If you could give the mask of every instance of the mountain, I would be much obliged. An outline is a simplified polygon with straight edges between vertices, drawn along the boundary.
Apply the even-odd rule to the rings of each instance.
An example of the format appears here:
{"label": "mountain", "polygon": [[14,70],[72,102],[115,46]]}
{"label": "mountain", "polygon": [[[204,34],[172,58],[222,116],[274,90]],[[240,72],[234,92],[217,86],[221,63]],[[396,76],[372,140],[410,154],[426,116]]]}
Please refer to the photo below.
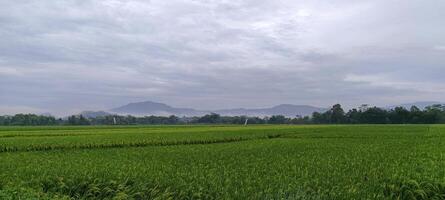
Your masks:
{"label": "mountain", "polygon": [[290,117],[294,117],[298,115],[301,116],[309,116],[314,112],[323,112],[327,110],[328,109],[315,107],[314,106],[302,105],[282,104],[280,105],[269,108],[251,109],[238,108],[240,109],[238,109],[218,110],[213,112],[220,114],[220,115],[235,116],[241,115],[254,116],[265,116],[278,115],[282,115]]}
{"label": "mountain", "polygon": [[109,110],[112,112],[120,114],[128,114],[141,116],[144,115],[153,115],[166,116],[170,115],[185,116],[200,116],[211,113],[216,113],[221,115],[230,116],[246,115],[249,116],[261,116],[282,115],[290,117],[294,117],[298,115],[302,116],[306,116],[310,115],[314,112],[322,112],[327,110],[327,109],[304,105],[299,105],[283,104],[269,108],[251,109],[240,108],[236,109],[227,109],[210,111],[208,110],[200,110],[188,108],[178,108],[170,106],[166,104],[149,101],[142,102],[132,103],[116,108]]}
{"label": "mountain", "polygon": [[[206,114],[215,113],[225,116],[260,116],[258,117],[277,115],[283,115],[287,117],[304,116],[310,116],[314,112],[324,112],[328,110],[327,108],[323,108],[306,105],[301,105],[283,104],[268,108],[258,108],[254,109],[242,108],[231,109],[211,110],[201,110],[189,108],[179,108],[170,106],[166,104],[150,101],[145,101],[143,102],[129,103],[129,104],[112,109],[108,111],[86,111],[79,113],[86,117],[93,117],[104,116],[114,114],[126,115],[145,116],[151,115],[160,116],[167,116],[171,115],[182,116],[202,116]],[[435,104],[443,104],[443,103],[431,101],[426,101],[424,102],[416,102],[384,107],[382,108],[391,109],[400,106],[410,109],[414,105],[423,110],[427,106]]]}
{"label": "mountain", "polygon": [[177,108],[161,103],[154,102],[150,101],[145,101],[143,102],[132,103],[116,108],[109,110],[111,111],[119,114],[142,115],[151,115],[166,116],[170,115],[187,116],[196,116],[203,115],[207,112],[188,108]]}
{"label": "mountain", "polygon": [[436,104],[445,104],[443,103],[442,103],[434,101],[425,101],[421,102],[418,102],[402,104],[393,106],[389,106],[386,108],[391,109],[392,109],[396,107],[403,107],[407,109],[409,109],[413,106],[415,106],[419,108],[420,109],[425,109],[425,107],[430,106]]}

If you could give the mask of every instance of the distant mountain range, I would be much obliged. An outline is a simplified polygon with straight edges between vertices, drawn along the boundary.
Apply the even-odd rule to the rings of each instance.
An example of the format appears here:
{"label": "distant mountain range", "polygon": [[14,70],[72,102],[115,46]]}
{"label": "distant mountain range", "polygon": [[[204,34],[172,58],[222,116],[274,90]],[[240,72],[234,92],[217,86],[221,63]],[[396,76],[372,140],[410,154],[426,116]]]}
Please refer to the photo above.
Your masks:
{"label": "distant mountain range", "polygon": [[237,116],[241,115],[252,116],[261,116],[282,115],[291,117],[300,116],[306,116],[310,115],[314,112],[322,112],[327,110],[326,108],[322,108],[311,106],[303,105],[299,105],[283,104],[276,106],[268,108],[249,109],[243,108],[232,109],[210,110],[200,110],[189,108],[178,108],[170,106],[166,104],[149,101],[145,101],[143,102],[131,103],[120,107],[114,108],[109,111],[112,113],[122,114],[139,115],[154,115],[165,116],[169,115],[186,116],[200,116],[211,113],[215,113],[226,116]]}
{"label": "distant mountain range", "polygon": [[155,115],[164,116],[168,115],[189,116],[197,116],[204,115],[208,112],[204,111],[201,111],[189,108],[177,108],[170,106],[166,104],[149,101],[145,101],[143,102],[131,103],[123,106],[111,109],[110,111],[114,113],[124,114],[139,115]]}
{"label": "distant mountain range", "polygon": [[301,116],[307,116],[312,115],[313,112],[323,112],[327,110],[326,108],[321,108],[312,106],[304,105],[281,104],[273,107],[268,108],[250,109],[241,108],[235,109],[217,110],[212,112],[222,115],[229,116],[238,116],[242,115],[251,116],[261,116],[282,115],[292,117],[294,117],[298,115]]}
{"label": "distant mountain range", "polygon": [[[201,110],[190,108],[179,108],[168,105],[167,104],[150,101],[146,101],[142,102],[131,103],[105,111],[86,111],[79,113],[86,117],[93,117],[104,116],[114,114],[126,115],[145,116],[149,115],[164,116],[174,115],[179,116],[201,116],[206,114],[215,113],[225,116],[239,116],[243,115],[248,116],[261,116],[283,115],[288,117],[303,116],[309,116],[314,112],[324,112],[328,110],[328,108],[323,108],[306,105],[301,105],[283,104],[267,108],[258,108],[254,109],[240,108],[232,109],[210,110]],[[418,102],[384,107],[387,109],[392,109],[398,106],[404,107],[408,109],[412,106],[416,106],[421,109],[423,109],[427,106],[435,104],[442,104],[439,102],[430,101],[428,102]]]}

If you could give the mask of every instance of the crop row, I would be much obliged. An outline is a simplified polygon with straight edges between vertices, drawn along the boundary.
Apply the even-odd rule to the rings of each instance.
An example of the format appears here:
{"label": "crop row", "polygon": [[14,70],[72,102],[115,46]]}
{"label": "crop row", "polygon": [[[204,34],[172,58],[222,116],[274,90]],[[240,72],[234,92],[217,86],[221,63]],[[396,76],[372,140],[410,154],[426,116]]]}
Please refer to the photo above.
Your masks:
{"label": "crop row", "polygon": [[240,137],[228,138],[216,139],[194,140],[168,140],[164,141],[160,140],[144,140],[133,142],[126,142],[104,143],[92,143],[76,144],[54,145],[38,145],[40,144],[33,145],[29,145],[22,148],[14,146],[0,146],[0,153],[9,152],[18,152],[41,151],[63,150],[72,149],[87,149],[110,148],[118,148],[135,147],[158,146],[188,145],[208,144],[225,143],[237,142],[256,139],[271,139],[280,137],[282,135],[268,135],[264,137],[246,138]]}
{"label": "crop row", "polygon": [[[420,126],[308,126],[220,127],[200,127],[194,128],[158,127],[156,131],[148,128],[114,130],[109,133],[81,128],[80,133],[100,134],[76,137],[0,138],[0,144],[9,147],[16,147],[18,152],[0,154],[0,199],[29,191],[31,196],[19,197],[23,199],[101,199],[282,199],[371,199],[442,198],[444,189],[445,165],[443,154],[445,150],[445,127],[437,126],[430,127]],[[34,145],[60,147],[57,151],[25,149]],[[139,144],[141,148],[128,148]],[[37,134],[44,134],[43,130]]]}

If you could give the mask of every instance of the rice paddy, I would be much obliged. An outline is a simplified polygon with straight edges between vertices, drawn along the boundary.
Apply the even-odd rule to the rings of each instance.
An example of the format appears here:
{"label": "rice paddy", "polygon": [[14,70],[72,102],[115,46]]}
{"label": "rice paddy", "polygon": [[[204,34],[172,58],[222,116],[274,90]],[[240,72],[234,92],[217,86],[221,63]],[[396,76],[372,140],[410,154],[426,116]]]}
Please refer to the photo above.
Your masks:
{"label": "rice paddy", "polygon": [[0,127],[0,199],[435,199],[443,199],[445,194],[445,126],[437,125],[361,125],[317,126],[260,125],[256,126],[90,126],[72,127],[64,126],[42,127]]}

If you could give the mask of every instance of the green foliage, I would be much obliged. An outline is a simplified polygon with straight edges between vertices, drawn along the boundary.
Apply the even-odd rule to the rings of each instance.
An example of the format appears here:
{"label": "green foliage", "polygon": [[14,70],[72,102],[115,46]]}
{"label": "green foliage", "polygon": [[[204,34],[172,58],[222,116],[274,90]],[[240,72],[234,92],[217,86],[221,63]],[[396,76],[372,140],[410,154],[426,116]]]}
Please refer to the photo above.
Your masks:
{"label": "green foliage", "polygon": [[65,179],[61,177],[49,178],[41,181],[41,185],[42,191],[62,198],[75,199],[94,199],[98,200],[109,199],[136,199],[140,200],[149,199],[173,199],[174,195],[179,198],[180,194],[175,194],[167,188],[162,188],[156,185],[138,184],[130,180],[117,181],[113,180],[103,180],[87,178],[83,179],[74,178],[72,179]]}
{"label": "green foliage", "polygon": [[221,123],[221,117],[220,115],[215,113],[210,113],[212,114],[204,115],[204,116],[199,118],[197,121],[199,123],[209,124],[214,123]]}
{"label": "green foliage", "polygon": [[15,126],[19,126],[30,125],[34,126],[39,125],[56,125],[57,123],[56,119],[54,117],[50,116],[44,116],[32,114],[16,114],[18,115],[10,116],[0,116],[0,125]]}
{"label": "green foliage", "polygon": [[31,188],[15,186],[16,187],[9,188],[11,187],[6,187],[0,188],[0,199],[5,200],[15,200],[19,199],[28,200],[37,200],[37,199],[41,200],[58,199],[63,199],[61,198],[57,198],[48,196],[47,194],[43,194],[38,192]]}
{"label": "green foliage", "polygon": [[268,123],[273,124],[285,124],[289,122],[289,119],[284,116],[280,115],[275,115],[271,116],[268,120]]}
{"label": "green foliage", "polygon": [[340,104],[335,104],[332,108],[324,113],[319,113],[317,112],[313,113],[312,117],[312,121],[315,123],[320,124],[331,124],[329,123],[336,124],[346,123],[346,118],[345,113]]}
{"label": "green foliage", "polygon": [[410,200],[418,200],[441,199],[445,199],[445,184],[437,182],[431,182],[425,181],[420,183],[415,180],[409,180],[407,181],[398,181],[400,182],[386,184],[384,190],[384,194],[391,199]]}
{"label": "green foliage", "polygon": [[89,120],[81,115],[75,116],[77,115],[71,115],[73,116],[69,116],[67,120],[66,124],[71,125],[89,125],[91,124]]}
{"label": "green foliage", "polygon": [[443,153],[445,149],[445,126],[434,125],[343,125],[327,126],[252,125],[247,126],[75,126],[29,127],[0,127],[0,147],[15,150],[0,153],[0,199],[411,199],[441,199],[443,195],[444,171]]}
{"label": "green foliage", "polygon": [[388,110],[376,107],[369,107],[365,105],[358,109],[351,109],[346,114],[338,103],[329,110],[324,113],[313,113],[311,121],[317,124],[411,124],[432,124],[445,123],[445,110],[443,105],[435,105],[429,106],[422,110],[414,106],[409,110],[402,107],[398,107]]}
{"label": "green foliage", "polygon": [[87,149],[110,148],[140,147],[153,146],[195,145],[200,144],[208,144],[238,142],[248,140],[270,138],[282,134],[288,134],[296,131],[291,127],[281,126],[273,127],[269,126],[261,127],[249,127],[219,126],[210,128],[206,126],[174,126],[167,128],[158,126],[146,127],[135,126],[127,127],[112,126],[92,127],[83,127],[77,130],[72,127],[53,127],[50,129],[44,127],[34,128],[18,128],[14,129],[4,128],[4,132],[0,127],[0,152],[40,151],[46,151],[70,149]]}
{"label": "green foliage", "polygon": [[57,120],[53,117],[41,116],[30,114],[18,114],[14,116],[0,116],[0,125],[12,126],[49,125],[173,125],[196,124],[244,124],[247,118],[249,124],[441,124],[445,123],[445,106],[440,104],[429,106],[422,110],[414,106],[409,110],[399,107],[389,110],[376,107],[368,107],[368,105],[363,105],[358,109],[352,109],[345,113],[345,112],[340,104],[334,104],[332,108],[323,113],[314,112],[311,117],[307,116],[298,116],[291,118],[281,115],[275,115],[268,117],[228,116],[221,116],[215,113],[208,114],[200,117],[184,117],[180,118],[173,115],[168,117],[162,116],[146,116],[142,117],[113,115],[93,117],[87,118],[81,115],[72,115],[65,119],[59,119]]}

